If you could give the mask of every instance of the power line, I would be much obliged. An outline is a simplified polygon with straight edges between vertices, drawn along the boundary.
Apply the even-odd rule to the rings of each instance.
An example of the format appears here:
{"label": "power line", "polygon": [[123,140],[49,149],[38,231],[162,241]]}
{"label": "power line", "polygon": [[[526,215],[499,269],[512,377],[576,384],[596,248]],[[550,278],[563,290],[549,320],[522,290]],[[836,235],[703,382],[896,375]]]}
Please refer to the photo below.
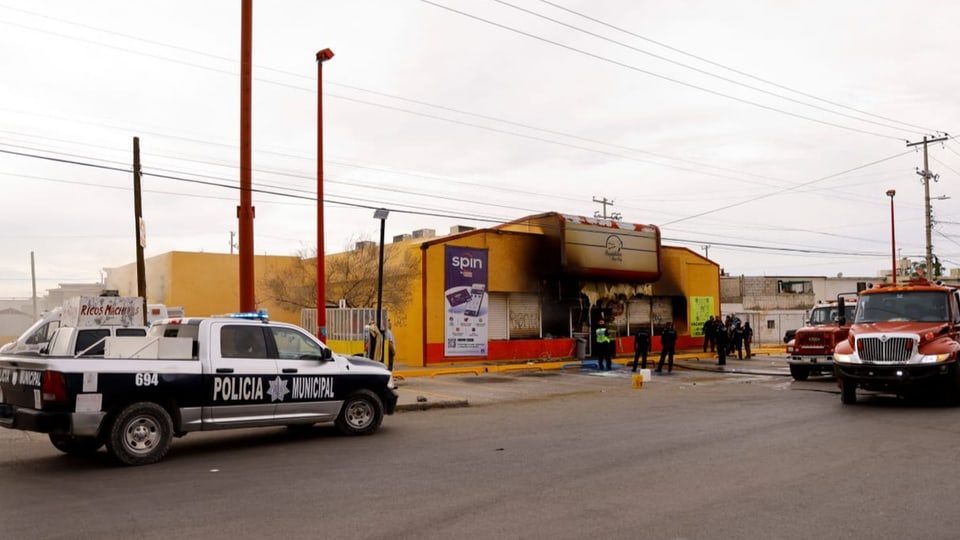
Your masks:
{"label": "power line", "polygon": [[[712,241],[708,243],[712,246],[733,247],[743,249],[793,253],[835,255],[852,255],[872,257],[885,257],[890,253],[872,252],[853,252],[846,250],[842,251],[790,248],[767,246],[762,246],[736,243],[716,242]],[[689,244],[695,244],[705,242],[702,240],[698,240],[666,237],[665,235],[661,240]]]}
{"label": "power line", "polygon": [[[616,40],[555,19],[534,11],[510,3],[503,0],[490,0],[500,4],[585,34],[623,47],[636,52],[647,55],[653,58],[679,66],[689,70],[758,92],[828,113],[837,115],[858,121],[872,124],[890,129],[899,130],[903,129],[873,120],[865,119],[819,106],[754,86],[695,67]],[[926,131],[914,131],[914,133],[921,134]]]}
{"label": "power line", "polygon": [[[883,254],[877,254],[870,252],[841,252],[826,250],[775,247],[719,242],[711,240],[673,238],[663,237],[667,240],[686,243],[700,244],[707,243],[716,246],[787,253],[803,253],[831,255],[848,255],[862,257],[886,256]],[[391,211],[407,214],[454,219],[463,219],[500,224],[508,223],[515,220],[485,216],[432,212],[422,210],[398,209],[391,207]],[[107,166],[78,161],[0,149],[0,153],[4,153],[74,165],[128,173],[131,171]],[[239,186],[229,184],[172,175],[155,174],[145,171],[143,175],[169,180],[235,190],[240,190]],[[312,202],[316,203],[316,196],[301,195],[256,188],[251,188],[252,192]],[[354,208],[377,209],[385,205],[369,200],[367,204],[354,203],[331,198],[323,203],[337,204]],[[86,183],[63,181],[67,183],[75,183],[85,185],[94,185]],[[338,199],[352,199],[352,197],[342,197]],[[191,197],[195,195],[180,194]]]}
{"label": "power line", "polygon": [[487,24],[537,40],[592,58],[676,84],[763,109],[793,117],[810,121],[837,128],[902,142],[904,138],[896,137],[826,121],[765,105],[728,94],[666,76],[574,47],[496,22],[428,0],[419,1],[483,23]]}
{"label": "power line", "polygon": [[[713,165],[624,146],[554,130],[547,129],[462,110],[366,89],[332,82],[330,84],[433,108],[493,121],[581,141],[649,155],[656,157],[728,172],[783,182],[783,180],[725,168]],[[603,152],[585,147],[570,145],[557,141],[539,138],[428,114],[397,107],[329,93],[324,94],[328,96],[367,105],[424,117],[531,139],[613,156],[685,171],[741,181],[745,180],[728,176],[713,174],[648,160],[642,160],[616,154]],[[143,56],[233,76],[240,76],[237,72],[215,68],[179,59],[122,48],[86,39],[1,20],[0,24],[6,24],[38,32]],[[14,9],[15,10],[102,32],[177,50],[184,51],[224,61],[236,62],[236,60],[191,49],[162,43],[108,30]],[[257,77],[260,82],[302,91],[313,92],[314,88],[294,85]],[[311,79],[305,75],[257,65],[257,69],[263,69],[303,79]]]}
{"label": "power line", "polygon": [[541,2],[596,23],[648,42],[677,53],[734,73],[766,84],[838,107],[891,122],[918,129],[924,132],[939,131],[934,129],[924,127],[861,110],[789,87],[751,74],[688,52],[615,25],[609,23],[547,0],[540,0]]}
{"label": "power line", "polygon": [[877,160],[834,174],[823,177],[803,183],[781,190],[775,191],[752,198],[747,200],[702,212],[664,224],[664,226],[684,221],[736,207],[752,202],[795,190],[801,187],[820,182],[887,161],[912,153],[912,151],[907,151]]}
{"label": "power line", "polygon": [[[612,152],[608,152],[596,149],[514,132],[419,112],[411,110],[334,94],[327,94],[333,97],[368,105],[420,116],[440,121],[448,122],[547,143],[639,162],[646,163],[692,173],[745,182],[751,182],[743,178],[735,177],[698,170],[650,160],[641,159]],[[648,152],[638,149],[609,143],[553,130],[545,129],[530,125],[441,106],[364,89],[347,85],[340,85],[348,88],[403,100],[422,105],[494,121],[573,139],[655,156],[661,158],[734,173],[749,176],[785,183],[784,180],[715,166],[699,162]],[[141,38],[92,26],[75,23],[22,10],[10,8],[17,11],[55,20],[67,24],[71,24],[151,44],[189,52],[225,61],[235,62],[235,60],[226,57],[209,54],[204,52]],[[183,64],[202,69],[211,69],[218,72],[236,76],[234,72],[216,69],[201,65],[155,55],[133,51],[61,34],[22,25],[17,25],[28,29],[52,34],[69,39],[75,39],[88,42],[102,46],[140,54],[159,59]],[[208,144],[214,144],[207,141],[182,137],[177,137],[166,134],[150,133],[152,134]],[[313,89],[273,82],[265,79],[263,82],[284,86],[304,91],[313,91]],[[287,72],[270,68],[264,68],[277,72],[304,78],[309,78],[304,75]],[[450,9],[443,6],[436,5],[441,8]]]}
{"label": "power line", "polygon": [[[181,171],[161,168],[153,168],[152,170],[167,172],[178,175],[178,179],[188,174],[197,177],[215,180],[222,182],[228,182],[236,190],[235,179],[229,179],[219,176],[196,173],[185,173]],[[460,202],[472,203],[484,206],[491,206],[524,211],[530,213],[535,213],[542,210],[480,202],[473,200],[459,199],[454,197],[430,196],[433,198],[437,198]],[[369,186],[337,180],[327,179],[328,182],[367,189],[373,189],[386,190],[403,194],[422,195],[422,193],[375,185]],[[308,194],[310,196],[306,199],[312,202],[316,199],[313,191],[303,189],[260,183],[267,187]],[[488,216],[464,216],[470,219],[475,219],[493,222],[505,221],[505,218],[496,218]],[[292,173],[272,172],[274,174],[311,180],[315,177]],[[365,202],[369,202],[369,198],[359,198],[340,195],[341,199],[354,200]],[[406,208],[420,209],[420,206],[400,205]],[[789,228],[778,228],[773,230],[789,231]],[[445,181],[457,182],[457,180],[444,178]],[[74,154],[61,154],[73,157],[79,157]],[[847,239],[861,240],[848,235]],[[343,202],[345,206],[352,206],[352,203]],[[328,201],[332,204],[339,204],[339,201]],[[755,229],[757,224],[747,224]],[[269,190],[262,190],[263,193],[270,194]],[[129,172],[129,169],[124,169],[124,172]],[[667,224],[678,222],[681,219]],[[395,201],[389,203],[396,205]],[[835,235],[839,237],[845,236]]]}

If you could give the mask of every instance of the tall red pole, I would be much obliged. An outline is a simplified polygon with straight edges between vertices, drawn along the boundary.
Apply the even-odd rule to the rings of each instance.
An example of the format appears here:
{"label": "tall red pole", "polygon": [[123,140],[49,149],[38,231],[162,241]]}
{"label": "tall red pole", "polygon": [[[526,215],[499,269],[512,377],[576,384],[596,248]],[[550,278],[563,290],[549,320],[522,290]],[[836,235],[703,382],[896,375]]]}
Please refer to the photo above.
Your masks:
{"label": "tall red pole", "polygon": [[886,193],[890,198],[891,228],[891,249],[892,271],[892,282],[895,286],[897,282],[896,245],[895,238],[894,201],[894,197],[897,191],[890,189]]}
{"label": "tall red pole", "polygon": [[239,240],[239,308],[241,312],[251,312],[255,310],[254,280],[254,255],[253,226],[254,210],[251,199],[251,106],[252,84],[252,0],[243,0],[241,22],[241,65],[240,158],[240,204],[237,209]]}
{"label": "tall red pole", "polygon": [[317,70],[317,179],[317,338],[326,343],[326,316],[325,309],[326,303],[325,280],[324,216],[323,203],[323,116],[322,84],[322,64],[334,56],[333,52],[328,48],[316,52]]}

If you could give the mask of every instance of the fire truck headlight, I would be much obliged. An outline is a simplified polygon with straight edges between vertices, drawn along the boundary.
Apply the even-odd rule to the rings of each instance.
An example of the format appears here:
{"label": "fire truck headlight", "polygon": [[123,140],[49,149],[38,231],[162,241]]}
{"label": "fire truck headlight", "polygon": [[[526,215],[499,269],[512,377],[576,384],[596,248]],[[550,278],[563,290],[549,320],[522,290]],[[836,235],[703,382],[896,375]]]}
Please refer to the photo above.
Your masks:
{"label": "fire truck headlight", "polygon": [[842,363],[861,363],[858,357],[851,354],[834,353],[834,361]]}
{"label": "fire truck headlight", "polygon": [[920,363],[927,364],[942,362],[947,360],[951,357],[951,353],[942,353],[940,354],[924,355],[920,357]]}

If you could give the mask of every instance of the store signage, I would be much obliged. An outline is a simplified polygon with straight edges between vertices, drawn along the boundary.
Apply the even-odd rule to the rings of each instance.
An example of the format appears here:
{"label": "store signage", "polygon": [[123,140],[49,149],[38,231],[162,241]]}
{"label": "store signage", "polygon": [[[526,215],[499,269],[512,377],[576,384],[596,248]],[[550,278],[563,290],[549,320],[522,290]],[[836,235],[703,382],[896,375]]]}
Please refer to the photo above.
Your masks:
{"label": "store signage", "polygon": [[445,316],[445,337],[444,356],[488,356],[488,275],[489,269],[488,250],[484,248],[469,248],[446,245],[445,250],[445,290],[444,294]]}
{"label": "store signage", "polygon": [[569,216],[564,216],[562,242],[562,267],[567,272],[602,278],[644,281],[657,281],[660,277],[660,236],[658,227],[650,225],[636,225],[608,220]]}

